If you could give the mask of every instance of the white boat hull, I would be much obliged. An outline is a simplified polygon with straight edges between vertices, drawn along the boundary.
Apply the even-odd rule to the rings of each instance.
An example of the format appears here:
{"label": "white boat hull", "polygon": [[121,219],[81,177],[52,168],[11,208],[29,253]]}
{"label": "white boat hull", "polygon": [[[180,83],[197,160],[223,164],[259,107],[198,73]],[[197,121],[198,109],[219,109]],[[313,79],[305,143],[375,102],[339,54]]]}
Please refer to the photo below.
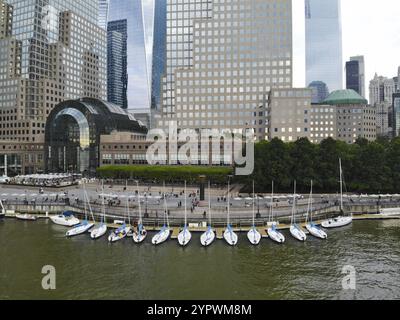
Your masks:
{"label": "white boat hull", "polygon": [[190,241],[192,236],[188,228],[184,228],[179,234],[178,237],[178,241],[181,246],[186,246]]}
{"label": "white boat hull", "polygon": [[211,228],[207,228],[209,229],[201,235],[200,240],[201,244],[206,247],[210,245],[214,242],[215,238],[215,233]]}
{"label": "white boat hull", "polygon": [[129,232],[130,231],[130,227],[123,227],[125,228],[120,228],[115,231],[114,231],[109,235],[108,240],[108,241],[112,243],[115,242],[119,241],[125,238]]}
{"label": "white boat hull", "polygon": [[139,230],[133,233],[132,238],[135,243],[142,243],[145,239],[147,236],[147,232],[143,226],[140,229],[140,233]]}
{"label": "white boat hull", "polygon": [[307,224],[306,227],[307,231],[313,236],[320,239],[327,239],[327,233],[317,226],[313,224]]}
{"label": "white boat hull", "polygon": [[80,223],[80,220],[76,218],[73,216],[66,217],[63,215],[58,215],[54,216],[51,216],[50,218],[52,222],[58,225],[60,225],[70,227],[74,226]]}
{"label": "white boat hull", "polygon": [[100,224],[102,225],[94,226],[96,227],[92,229],[90,233],[90,237],[95,240],[96,239],[98,239],[105,235],[107,231],[107,225],[105,224]]}
{"label": "white boat hull", "polygon": [[30,221],[36,221],[37,219],[37,217],[33,215],[25,214],[16,214],[16,218],[19,220]]}
{"label": "white boat hull", "polygon": [[272,228],[268,228],[267,231],[269,238],[274,241],[281,244],[285,242],[285,238],[283,234],[276,230]]}
{"label": "white boat hull", "polygon": [[339,217],[331,219],[322,222],[322,227],[327,228],[333,228],[342,227],[351,224],[353,219],[351,218],[353,217]]}
{"label": "white boat hull", "polygon": [[298,240],[303,242],[306,241],[306,237],[307,238],[305,233],[300,227],[296,225],[292,225],[290,228],[290,232],[293,237]]}
{"label": "white boat hull", "polygon": [[249,230],[247,234],[247,237],[251,244],[256,245],[258,245],[260,243],[261,239],[261,235],[257,229],[255,228],[253,228]]}
{"label": "white boat hull", "polygon": [[66,232],[66,236],[69,237],[80,235],[89,231],[94,225],[93,223],[86,223],[76,226],[72,229]]}
{"label": "white boat hull", "polygon": [[162,230],[155,235],[153,236],[152,240],[152,244],[157,245],[158,245],[164,242],[169,239],[170,234],[170,230],[167,228],[163,228]]}
{"label": "white boat hull", "polygon": [[231,246],[235,246],[238,242],[238,237],[236,233],[230,228],[229,227],[225,230],[224,234],[224,238],[227,243]]}

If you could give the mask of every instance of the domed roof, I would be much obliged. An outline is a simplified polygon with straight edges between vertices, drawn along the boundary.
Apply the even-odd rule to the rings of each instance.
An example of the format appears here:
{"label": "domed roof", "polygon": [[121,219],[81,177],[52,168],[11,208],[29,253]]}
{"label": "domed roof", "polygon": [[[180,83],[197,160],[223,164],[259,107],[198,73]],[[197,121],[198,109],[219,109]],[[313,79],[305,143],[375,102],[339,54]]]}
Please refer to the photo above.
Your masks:
{"label": "domed roof", "polygon": [[364,104],[364,105],[368,104],[368,101],[361,96],[355,91],[351,89],[347,90],[338,90],[331,93],[322,103],[322,104],[335,105],[358,104]]}

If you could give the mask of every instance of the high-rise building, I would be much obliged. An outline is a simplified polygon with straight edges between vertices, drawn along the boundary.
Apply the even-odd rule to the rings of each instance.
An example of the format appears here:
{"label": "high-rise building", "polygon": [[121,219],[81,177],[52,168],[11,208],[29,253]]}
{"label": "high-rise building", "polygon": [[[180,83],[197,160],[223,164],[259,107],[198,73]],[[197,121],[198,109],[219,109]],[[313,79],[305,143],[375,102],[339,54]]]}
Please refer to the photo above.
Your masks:
{"label": "high-rise building", "polygon": [[147,55],[145,41],[145,27],[144,22],[142,0],[110,0],[109,6],[108,21],[127,20],[127,72],[128,76],[127,103],[129,109],[142,108],[150,108],[150,80],[147,59]]}
{"label": "high-rise building", "polygon": [[265,114],[258,120],[261,105],[265,111],[270,89],[292,88],[292,0],[270,0],[260,1],[248,0],[236,1],[230,0],[220,1],[204,0],[183,2],[179,0],[170,0],[167,4],[167,55],[166,74],[163,79],[163,96],[160,125],[162,127],[167,126],[169,121],[176,120],[179,128],[206,129],[219,129],[223,128],[241,131],[246,128],[255,129],[258,140],[268,138],[266,131]]}
{"label": "high-rise building", "polygon": [[13,7],[3,0],[0,0],[0,38],[8,37],[11,36],[12,30],[12,25]]}
{"label": "high-rise building", "polygon": [[306,28],[306,83],[310,83],[313,81],[322,81],[326,83],[330,91],[339,90],[343,88],[343,69],[342,44],[341,0],[305,0]]}
{"label": "high-rise building", "polygon": [[363,56],[357,56],[352,58],[351,56],[350,61],[346,62],[346,88],[351,89],[357,92],[363,97],[365,97],[365,65]]}
{"label": "high-rise building", "polygon": [[107,63],[108,67],[107,72],[107,76],[108,80],[107,85],[107,93],[108,101],[113,103],[125,109],[128,107],[127,96],[128,79],[127,70],[127,19],[122,20],[117,20],[108,23],[107,38]]}
{"label": "high-rise building", "polygon": [[312,102],[313,104],[317,103],[321,103],[324,100],[329,96],[329,90],[327,86],[324,82],[320,81],[314,81],[310,83],[308,87],[312,89]]}
{"label": "high-rise building", "polygon": [[152,75],[151,98],[151,108],[159,110],[161,105],[162,85],[162,78],[165,72],[166,58],[166,42],[167,20],[167,0],[155,0],[154,19],[153,46],[152,67]]}
{"label": "high-rise building", "polygon": [[108,16],[109,4],[109,0],[98,0],[99,6],[98,20],[98,24],[101,28],[106,29],[107,29]]}
{"label": "high-rise building", "polygon": [[83,96],[106,99],[106,32],[97,26],[98,12],[98,0],[51,0],[47,1],[25,0],[7,0],[13,8],[12,27],[11,35],[0,40],[0,48],[6,47],[10,50],[0,51],[0,64],[11,63],[8,70],[0,69],[0,139],[35,142],[43,140],[46,117],[56,104],[66,99],[75,99]]}
{"label": "high-rise building", "polygon": [[397,93],[393,94],[393,136],[396,137],[400,137],[400,93]]}

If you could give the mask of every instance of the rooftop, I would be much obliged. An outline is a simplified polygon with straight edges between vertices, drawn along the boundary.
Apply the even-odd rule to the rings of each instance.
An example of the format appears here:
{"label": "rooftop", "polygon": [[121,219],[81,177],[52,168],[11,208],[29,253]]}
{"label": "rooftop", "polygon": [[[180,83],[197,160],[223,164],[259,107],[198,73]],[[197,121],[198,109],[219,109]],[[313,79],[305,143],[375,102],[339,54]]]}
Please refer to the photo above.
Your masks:
{"label": "rooftop", "polygon": [[355,104],[363,104],[367,105],[368,103],[369,102],[365,99],[355,91],[351,89],[347,90],[338,90],[331,93],[322,103],[323,104],[334,105]]}

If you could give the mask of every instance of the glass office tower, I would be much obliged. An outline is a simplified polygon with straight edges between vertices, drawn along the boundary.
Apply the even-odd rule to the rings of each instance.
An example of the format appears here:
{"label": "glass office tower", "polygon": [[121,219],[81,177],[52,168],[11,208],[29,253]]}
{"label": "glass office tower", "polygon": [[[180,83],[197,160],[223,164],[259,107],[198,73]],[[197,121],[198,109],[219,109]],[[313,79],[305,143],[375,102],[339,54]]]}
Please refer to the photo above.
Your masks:
{"label": "glass office tower", "polygon": [[107,27],[108,18],[108,14],[109,0],[98,0],[99,4],[99,11],[98,20],[98,24],[101,28],[106,29]]}
{"label": "glass office tower", "polygon": [[155,2],[154,17],[153,47],[152,58],[152,71],[151,104],[152,109],[160,109],[161,101],[162,77],[165,71],[166,57],[166,39],[167,17],[167,0],[158,0]]}
{"label": "glass office tower", "polygon": [[107,63],[108,67],[107,74],[108,81],[107,86],[107,91],[108,101],[113,103],[127,110],[127,88],[128,84],[127,65],[127,19],[108,22],[107,37],[108,40],[107,45],[107,50],[108,54],[107,59]]}
{"label": "glass office tower", "polygon": [[143,14],[142,0],[110,0],[109,9],[108,21],[127,20],[127,71],[128,77],[127,100],[128,109],[150,108],[150,81],[148,69],[145,41],[145,30]]}
{"label": "glass office tower", "polygon": [[306,83],[310,83],[314,81],[322,81],[326,83],[331,92],[336,90],[343,89],[343,69],[342,46],[341,0],[305,0],[306,27]]}

